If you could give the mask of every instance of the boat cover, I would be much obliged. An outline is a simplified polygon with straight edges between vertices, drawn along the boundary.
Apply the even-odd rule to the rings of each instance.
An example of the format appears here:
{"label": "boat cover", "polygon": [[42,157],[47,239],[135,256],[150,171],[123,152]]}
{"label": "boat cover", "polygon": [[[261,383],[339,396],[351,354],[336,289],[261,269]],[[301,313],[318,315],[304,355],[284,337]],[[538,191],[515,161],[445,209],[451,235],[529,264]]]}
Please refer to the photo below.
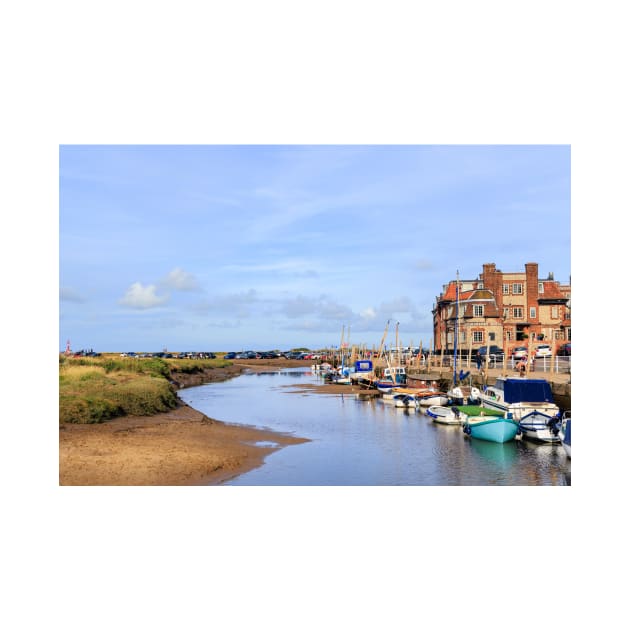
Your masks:
{"label": "boat cover", "polygon": [[506,379],[504,385],[504,401],[507,403],[530,402],[553,402],[553,397],[550,385],[545,379]]}

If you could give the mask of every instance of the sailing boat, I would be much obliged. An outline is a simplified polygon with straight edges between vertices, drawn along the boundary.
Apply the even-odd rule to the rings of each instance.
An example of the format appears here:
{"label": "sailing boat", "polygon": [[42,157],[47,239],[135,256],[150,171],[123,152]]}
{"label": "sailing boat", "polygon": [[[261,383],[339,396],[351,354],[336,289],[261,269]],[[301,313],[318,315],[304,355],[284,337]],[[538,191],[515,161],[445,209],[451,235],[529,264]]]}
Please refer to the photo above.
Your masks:
{"label": "sailing boat", "polygon": [[459,296],[460,290],[459,273],[457,270],[456,279],[456,293],[455,316],[454,339],[453,370],[453,386],[446,392],[453,404],[460,405],[472,405],[480,403],[481,392],[478,388],[462,384],[467,375],[462,371],[458,375],[457,368],[458,349],[457,347],[459,331]]}
{"label": "sailing boat", "polygon": [[[399,364],[394,366],[390,361],[391,354],[391,350],[390,353],[386,353],[385,356],[387,364],[387,368],[384,369],[383,378],[376,382],[376,386],[379,391],[385,392],[389,391],[393,388],[399,388],[405,385],[406,381],[406,371],[404,366],[400,365],[400,358],[398,358]],[[400,357],[400,350],[398,342],[398,328],[399,324],[397,321],[396,326],[396,348],[397,356]]]}

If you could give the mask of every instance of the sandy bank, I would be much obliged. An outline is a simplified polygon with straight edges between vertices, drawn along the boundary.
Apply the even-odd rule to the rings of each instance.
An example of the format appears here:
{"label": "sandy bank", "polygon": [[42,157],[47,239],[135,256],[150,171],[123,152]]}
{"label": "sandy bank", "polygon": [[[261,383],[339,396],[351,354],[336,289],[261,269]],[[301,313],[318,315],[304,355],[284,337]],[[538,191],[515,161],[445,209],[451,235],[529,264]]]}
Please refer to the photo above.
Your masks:
{"label": "sandy bank", "polygon": [[[303,443],[306,439],[255,428],[228,424],[211,418],[182,403],[177,409],[153,416],[128,416],[100,424],[62,424],[59,428],[59,485],[89,485],[128,486],[214,485],[262,465],[266,456],[284,446]],[[180,388],[225,380],[238,375],[247,369],[268,371],[270,364],[259,363],[252,365],[240,364],[195,374],[173,374],[173,383]],[[291,367],[294,362],[273,362],[272,367]]]}

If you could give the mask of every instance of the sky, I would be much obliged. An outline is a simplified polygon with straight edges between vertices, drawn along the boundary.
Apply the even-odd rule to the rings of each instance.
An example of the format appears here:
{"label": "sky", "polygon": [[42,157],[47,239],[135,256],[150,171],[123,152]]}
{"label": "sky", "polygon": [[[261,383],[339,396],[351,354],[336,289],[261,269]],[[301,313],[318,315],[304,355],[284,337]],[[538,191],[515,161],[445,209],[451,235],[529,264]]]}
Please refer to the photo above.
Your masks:
{"label": "sky", "polygon": [[552,272],[556,280],[570,281],[570,146],[556,145],[61,145],[59,151],[60,351],[70,339],[72,349],[91,348],[98,351],[212,350],[217,351],[331,347],[341,343],[378,345],[389,319],[388,342],[392,342],[396,322],[401,343],[429,346],[432,332],[432,308],[444,285],[458,273],[462,279],[478,278],[484,263],[493,262],[503,271],[524,271],[525,262],[538,262],[541,278]]}

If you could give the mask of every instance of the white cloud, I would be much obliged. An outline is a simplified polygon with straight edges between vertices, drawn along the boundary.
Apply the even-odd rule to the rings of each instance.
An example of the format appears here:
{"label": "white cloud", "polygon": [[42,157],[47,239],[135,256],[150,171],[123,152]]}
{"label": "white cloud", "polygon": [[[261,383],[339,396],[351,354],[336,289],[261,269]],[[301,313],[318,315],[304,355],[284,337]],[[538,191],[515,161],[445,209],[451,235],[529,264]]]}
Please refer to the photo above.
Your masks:
{"label": "white cloud", "polygon": [[168,302],[168,295],[164,296],[159,296],[155,294],[156,289],[155,285],[144,286],[139,282],[134,282],[127,290],[123,298],[119,299],[119,304],[128,307],[136,309],[147,309],[154,308]]}
{"label": "white cloud", "polygon": [[160,281],[160,285],[166,288],[178,291],[195,291],[199,289],[199,285],[197,280],[194,275],[180,268],[176,268],[167,274],[167,276]]}

